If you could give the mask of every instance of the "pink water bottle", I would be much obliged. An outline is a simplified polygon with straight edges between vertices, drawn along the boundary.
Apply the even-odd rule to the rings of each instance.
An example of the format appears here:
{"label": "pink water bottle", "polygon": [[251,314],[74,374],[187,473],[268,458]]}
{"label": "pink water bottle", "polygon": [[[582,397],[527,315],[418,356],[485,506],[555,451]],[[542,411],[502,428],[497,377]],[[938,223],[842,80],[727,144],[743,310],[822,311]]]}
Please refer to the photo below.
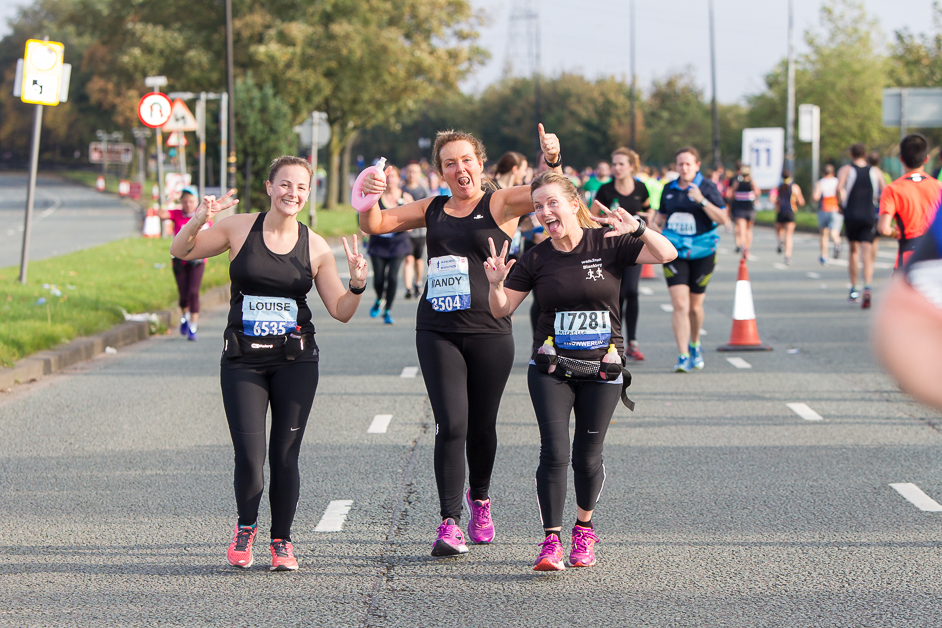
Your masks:
{"label": "pink water bottle", "polygon": [[381,158],[376,164],[365,169],[360,173],[355,181],[352,189],[351,202],[352,206],[359,212],[366,212],[375,205],[382,193],[370,194],[363,194],[362,187],[367,175],[371,173],[382,174],[385,168],[386,162],[386,158]]}

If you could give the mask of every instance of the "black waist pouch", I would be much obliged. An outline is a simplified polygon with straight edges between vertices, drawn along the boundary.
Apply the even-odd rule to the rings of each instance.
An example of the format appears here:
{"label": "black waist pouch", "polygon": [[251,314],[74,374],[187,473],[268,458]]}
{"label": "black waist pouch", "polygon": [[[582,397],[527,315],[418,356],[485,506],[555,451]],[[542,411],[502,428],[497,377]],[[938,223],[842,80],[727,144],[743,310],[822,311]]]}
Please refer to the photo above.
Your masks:
{"label": "black waist pouch", "polygon": [[229,332],[225,338],[224,356],[229,359],[241,357],[283,357],[290,361],[297,359],[306,350],[312,350],[316,356],[317,351],[312,334],[305,334],[294,332],[284,335],[275,335],[255,337],[238,332]]}

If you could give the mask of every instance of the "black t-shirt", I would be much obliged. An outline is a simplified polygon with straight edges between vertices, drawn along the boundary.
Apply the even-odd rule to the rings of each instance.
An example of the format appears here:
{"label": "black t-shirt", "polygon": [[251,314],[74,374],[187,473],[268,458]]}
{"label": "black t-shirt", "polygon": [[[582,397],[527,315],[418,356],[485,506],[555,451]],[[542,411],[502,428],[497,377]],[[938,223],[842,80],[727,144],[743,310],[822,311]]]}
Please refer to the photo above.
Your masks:
{"label": "black t-shirt", "polygon": [[[605,238],[606,229],[584,229],[582,241],[570,252],[559,252],[548,239],[530,249],[514,267],[505,283],[505,288],[521,292],[533,291],[541,309],[534,334],[534,348],[538,348],[550,336],[554,336],[558,354],[577,359],[598,360],[605,355],[610,341],[620,350],[624,349],[620,329],[620,290],[621,278],[626,267],[634,265],[644,245],[642,241],[627,235]],[[607,323],[610,339],[607,343],[598,340]],[[585,347],[588,342],[592,348],[565,348],[566,343]],[[557,333],[557,322],[561,325],[561,329],[571,333]]]}
{"label": "black t-shirt", "polygon": [[602,185],[597,192],[595,199],[607,208],[611,208],[612,200],[617,199],[620,207],[632,215],[636,215],[649,209],[643,206],[645,202],[649,200],[649,194],[645,185],[640,180],[634,179],[634,189],[630,195],[621,195],[616,189],[614,180]]}
{"label": "black t-shirt", "polygon": [[430,203],[426,211],[428,270],[425,292],[418,306],[416,329],[452,333],[479,334],[512,334],[510,317],[495,319],[491,313],[488,300],[489,284],[484,268],[484,263],[490,252],[488,238],[492,238],[498,251],[511,239],[497,224],[491,213],[490,202],[493,193],[485,193],[470,215],[462,218],[453,217],[445,212],[444,208],[449,196],[436,196]]}

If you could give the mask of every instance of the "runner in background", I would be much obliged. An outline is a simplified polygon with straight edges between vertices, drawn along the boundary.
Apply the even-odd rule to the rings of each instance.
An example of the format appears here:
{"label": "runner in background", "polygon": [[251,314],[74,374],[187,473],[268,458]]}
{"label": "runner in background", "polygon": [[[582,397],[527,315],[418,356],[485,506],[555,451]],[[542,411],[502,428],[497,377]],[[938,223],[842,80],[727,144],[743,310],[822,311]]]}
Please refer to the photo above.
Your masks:
{"label": "runner in background", "polygon": [[604,184],[609,182],[611,178],[611,168],[609,163],[605,161],[600,161],[596,166],[594,171],[584,183],[582,187],[586,203],[589,207],[595,198],[598,189]]}
{"label": "runner in background", "polygon": [[833,256],[835,260],[839,257],[841,248],[841,228],[843,224],[843,214],[839,211],[838,192],[838,181],[833,164],[826,164],[824,170],[824,174],[815,184],[812,193],[812,201],[818,204],[818,211],[817,215],[820,234],[820,251],[819,262],[825,267],[828,263],[827,249],[829,241],[833,243]]}
{"label": "runner in background", "polygon": [[[872,244],[875,236],[876,216],[877,209],[873,201],[883,184],[883,179],[866,161],[866,147],[859,143],[850,147],[851,164],[844,165],[838,172],[838,191],[845,222],[845,233],[850,244],[848,272],[851,287],[848,299],[852,303],[861,300],[861,307],[865,309],[870,307],[872,295],[873,265]],[[858,264],[861,260],[863,265],[864,293],[857,290]]]}
{"label": "runner in background", "polygon": [[[408,233],[376,234],[369,237],[367,248],[373,267],[373,285],[376,296],[375,301],[369,312],[370,318],[377,318],[382,311],[384,324],[393,325],[394,321],[391,311],[398,287],[399,270],[403,260],[414,249]],[[399,170],[393,166],[389,166],[387,176],[388,186],[378,201],[381,211],[413,201],[412,197],[399,187],[400,179]]]}
{"label": "runner in background", "polygon": [[[172,267],[179,294],[178,304],[182,311],[180,322],[180,334],[186,336],[189,341],[196,341],[199,315],[199,298],[202,278],[204,274],[206,259],[197,259],[186,261],[172,256]],[[191,186],[183,189],[180,200],[181,208],[169,210],[159,208],[156,213],[163,220],[171,220],[173,224],[173,235],[177,235],[196,213],[199,203],[197,189]],[[208,220],[203,229],[211,227],[214,221]]]}
{"label": "runner in background", "polygon": [[[640,216],[650,223],[654,222],[647,188],[634,176],[641,168],[639,155],[625,146],[615,150],[611,156],[612,180],[604,184],[598,189],[595,200],[608,211],[616,212],[620,207],[633,216]],[[621,278],[620,309],[624,320],[623,335],[627,342],[624,354],[627,358],[637,361],[645,360],[637,339],[637,325],[639,313],[639,283],[643,264],[637,264],[625,268]]]}
{"label": "runner in background", "polygon": [[[411,248],[404,261],[403,276],[405,287],[405,299],[417,298],[421,293],[421,289],[425,267],[423,259],[426,241],[426,228],[408,230]],[[408,164],[403,171],[403,180],[402,191],[410,196],[415,201],[421,200],[430,196],[430,192],[422,183],[423,174],[420,164],[413,161]]]}
{"label": "runner in background", "polygon": [[922,134],[910,134],[901,141],[899,158],[904,168],[904,174],[885,188],[882,195],[877,230],[879,234],[899,239],[899,245],[896,268],[902,268],[918,246],[936,215],[942,193],[942,183],[928,175],[924,168],[929,159],[929,144]]}
{"label": "runner in background", "polygon": [[739,164],[736,176],[728,182],[725,196],[728,203],[730,217],[734,223],[734,229],[736,245],[736,253],[747,255],[752,246],[754,224],[756,212],[754,204],[760,193],[759,188],[751,178],[750,166]]}
{"label": "runner in background", "polygon": [[770,193],[770,202],[777,204],[778,210],[776,217],[775,227],[777,242],[777,253],[782,254],[784,249],[784,263],[789,266],[791,262],[797,207],[806,204],[799,186],[793,182],[791,172],[786,169],[782,173],[782,184]]}
{"label": "runner in background", "polygon": [[[650,167],[645,166],[643,176],[638,175],[648,191],[650,205],[652,212],[657,212],[660,207],[660,202],[664,184],[654,176]],[[654,226],[654,221],[652,221],[649,226]]]}

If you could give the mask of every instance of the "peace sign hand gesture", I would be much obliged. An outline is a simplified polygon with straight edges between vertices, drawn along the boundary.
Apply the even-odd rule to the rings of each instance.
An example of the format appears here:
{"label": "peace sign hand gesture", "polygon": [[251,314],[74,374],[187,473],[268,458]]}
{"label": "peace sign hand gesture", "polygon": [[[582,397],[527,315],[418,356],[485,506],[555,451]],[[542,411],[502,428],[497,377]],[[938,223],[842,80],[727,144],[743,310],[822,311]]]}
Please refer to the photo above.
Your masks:
{"label": "peace sign hand gesture", "polygon": [[637,218],[629,213],[624,208],[619,208],[614,211],[604,206],[598,200],[594,200],[592,208],[600,214],[600,216],[593,215],[591,219],[596,222],[610,226],[612,229],[605,233],[604,237],[607,238],[634,233],[640,225],[640,223]]}
{"label": "peace sign hand gesture", "polygon": [[367,261],[363,255],[358,253],[357,242],[357,237],[354,233],[352,237],[352,250],[344,236],[342,239],[343,246],[347,258],[351,281],[351,285],[356,288],[366,287],[368,271]]}
{"label": "peace sign hand gesture", "polygon": [[499,285],[505,280],[516,260],[511,259],[509,263],[505,263],[505,259],[508,249],[508,241],[504,242],[500,255],[497,255],[495,245],[493,239],[489,237],[488,240],[491,254],[484,263],[485,270],[489,283],[495,286]]}
{"label": "peace sign hand gesture", "polygon": [[238,204],[240,200],[230,197],[237,192],[235,189],[230,189],[225,195],[218,199],[213,195],[205,196],[202,201],[196,212],[201,225],[207,222],[219,213]]}

